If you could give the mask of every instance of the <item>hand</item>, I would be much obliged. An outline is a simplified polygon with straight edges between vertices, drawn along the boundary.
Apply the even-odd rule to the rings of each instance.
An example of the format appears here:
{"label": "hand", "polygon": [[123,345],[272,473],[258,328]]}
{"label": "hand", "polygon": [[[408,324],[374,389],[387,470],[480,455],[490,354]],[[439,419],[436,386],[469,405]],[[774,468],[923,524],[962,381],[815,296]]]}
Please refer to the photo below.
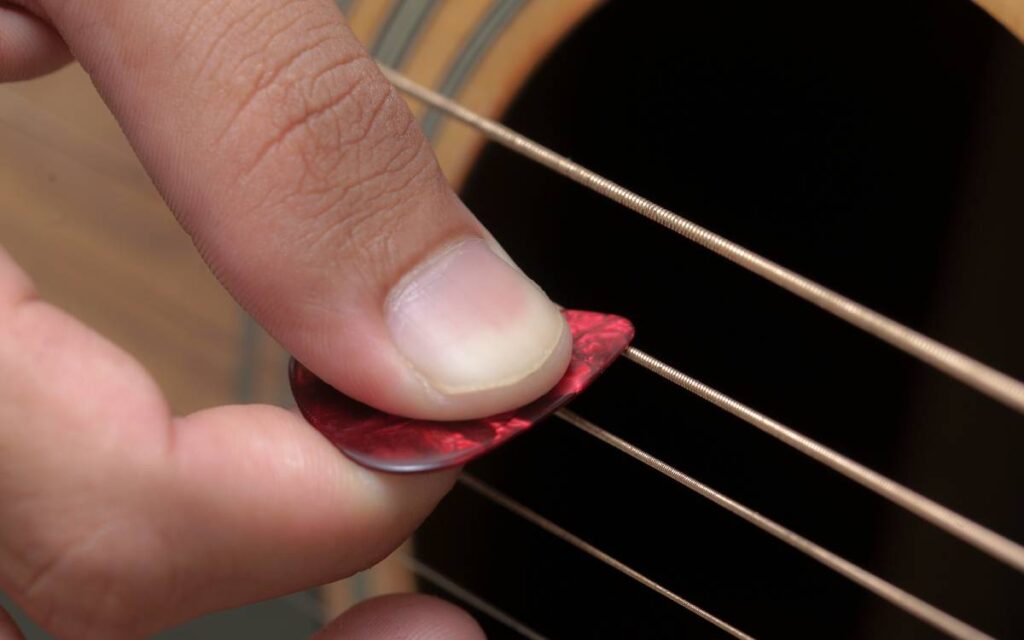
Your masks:
{"label": "hand", "polygon": [[[132,0],[19,0],[0,4],[0,80],[30,77],[58,67],[73,55],[90,74],[160,190],[214,272],[244,307],[294,355],[344,393],[391,412],[440,420],[485,415],[518,406],[542,394],[560,378],[569,358],[569,334],[556,307],[511,262],[447,186],[412,116],[347,29],[331,0],[179,0],[161,3]],[[288,411],[266,406],[225,406],[175,418],[152,380],[135,360],[57,309],[36,298],[28,277],[0,250],[0,587],[45,628],[61,638],[141,637],[202,613],[286,593],[351,574],[381,559],[411,533],[453,483],[454,472],[406,477],[376,474],[350,463],[304,422]],[[412,596],[367,604],[343,616],[340,627],[354,638],[385,625],[411,630],[409,637],[477,638],[479,630],[466,615],[436,600]]]}

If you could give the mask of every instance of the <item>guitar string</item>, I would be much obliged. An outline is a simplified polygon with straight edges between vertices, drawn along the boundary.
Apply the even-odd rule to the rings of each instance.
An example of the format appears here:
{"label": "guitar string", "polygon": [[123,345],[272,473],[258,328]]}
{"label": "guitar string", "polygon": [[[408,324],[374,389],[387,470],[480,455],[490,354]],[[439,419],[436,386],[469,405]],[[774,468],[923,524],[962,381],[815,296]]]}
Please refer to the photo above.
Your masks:
{"label": "guitar string", "polygon": [[[1024,412],[1024,384],[1004,374],[776,264],[641,197],[521,135],[409,80],[391,69],[383,71],[399,89],[484,133],[487,137],[631,209],[763,277],[1007,405]],[[772,435],[963,540],[1019,569],[1024,569],[1024,548],[1005,538],[791,430],[633,348],[626,357]],[[622,440],[613,442],[590,433],[657,468],[663,464],[661,471],[725,507],[714,495],[746,513],[730,510],[817,559],[894,604],[958,638],[986,638],[985,634],[767,519],[686,476]]]}
{"label": "guitar string", "polygon": [[702,246],[932,366],[980,392],[1024,414],[1024,383],[864,306],[700,226],[642,197],[495,121],[478,114],[382,65],[383,74],[400,90],[483,133],[486,137],[612,200]]}
{"label": "guitar string", "polygon": [[708,622],[737,638],[751,640],[754,638],[668,589],[587,542],[475,477],[463,472],[459,477],[459,483],[469,488],[484,497],[541,528],[587,554],[601,561],[679,605]]}
{"label": "guitar string", "polygon": [[444,591],[468,604],[526,638],[530,640],[547,640],[547,638],[492,604],[421,561],[409,556],[403,556],[402,561],[412,572]]}
{"label": "guitar string", "polygon": [[568,410],[562,409],[555,413],[559,418],[595,438],[627,454],[714,503],[812,558],[910,614],[955,638],[975,640],[991,638],[979,630],[796,533],[761,514],[713,489],[664,462]]}
{"label": "guitar string", "polygon": [[[652,371],[743,419],[805,454],[845,475],[962,540],[1019,570],[1024,571],[1024,547],[909,489],[756,412],[736,401],[671,368],[650,356],[632,348],[625,355]],[[542,153],[542,159],[552,155],[559,164],[568,163],[572,171],[590,181],[600,180],[652,207],[656,206],[593,174],[495,122],[478,115],[386,68],[385,73],[399,88],[484,131],[503,144],[511,137],[515,142],[506,145],[537,160],[533,154]],[[539,159],[546,166],[550,166],[548,161]],[[594,188],[601,193],[606,193],[599,188]],[[1009,378],[1014,384],[1021,384]]]}
{"label": "guitar string", "polygon": [[764,415],[707,385],[677,370],[635,347],[629,347],[624,353],[624,357],[735,416],[802,453],[823,464],[959,539],[1024,573],[1024,547],[1001,535],[883,475],[874,471]]}

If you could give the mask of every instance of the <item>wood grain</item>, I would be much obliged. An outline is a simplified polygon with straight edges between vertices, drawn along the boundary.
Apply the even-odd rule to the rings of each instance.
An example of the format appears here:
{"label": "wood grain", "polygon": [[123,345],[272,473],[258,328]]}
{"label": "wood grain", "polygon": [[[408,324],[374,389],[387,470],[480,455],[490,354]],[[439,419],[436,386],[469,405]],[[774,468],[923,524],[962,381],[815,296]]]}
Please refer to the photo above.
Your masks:
{"label": "wood grain", "polygon": [[175,411],[184,412],[233,401],[238,364],[239,310],[209,272],[155,190],[114,121],[80,68],[74,65],[54,75],[31,82],[0,86],[0,241],[33,278],[45,298],[68,311],[137,357],[153,374],[167,394]]}

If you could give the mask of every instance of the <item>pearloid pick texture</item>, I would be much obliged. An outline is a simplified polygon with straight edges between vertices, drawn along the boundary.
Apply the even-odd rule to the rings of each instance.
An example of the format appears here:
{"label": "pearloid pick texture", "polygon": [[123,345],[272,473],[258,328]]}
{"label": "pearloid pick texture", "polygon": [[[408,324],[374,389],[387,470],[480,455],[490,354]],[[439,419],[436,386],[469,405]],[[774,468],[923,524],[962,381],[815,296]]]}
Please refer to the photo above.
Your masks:
{"label": "pearloid pick texture", "polygon": [[572,332],[573,346],[571,361],[563,378],[545,395],[519,409],[480,419],[457,421],[435,421],[407,418],[382,412],[342,394],[322,381],[300,363],[292,359],[289,372],[292,391],[301,414],[343,453],[361,465],[377,470],[395,473],[426,472],[460,465],[480,456],[526,430],[568,402],[589,385],[628,345],[634,334],[634,328],[628,320],[619,316],[578,310],[564,310],[563,314]]}

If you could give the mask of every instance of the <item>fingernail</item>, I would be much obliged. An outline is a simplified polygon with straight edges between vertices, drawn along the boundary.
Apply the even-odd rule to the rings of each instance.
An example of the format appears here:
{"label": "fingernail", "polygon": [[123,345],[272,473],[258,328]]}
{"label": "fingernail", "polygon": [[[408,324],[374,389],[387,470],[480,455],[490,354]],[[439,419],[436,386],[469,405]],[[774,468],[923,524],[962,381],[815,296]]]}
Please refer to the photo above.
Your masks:
{"label": "fingernail", "polygon": [[531,387],[522,391],[530,397],[512,397],[521,404],[541,395],[560,378],[568,361],[567,326],[560,312],[539,287],[489,247],[486,241],[474,238],[461,241],[442,250],[403,278],[389,294],[386,301],[386,318],[395,346],[426,383],[441,394],[452,396],[520,385]]}

